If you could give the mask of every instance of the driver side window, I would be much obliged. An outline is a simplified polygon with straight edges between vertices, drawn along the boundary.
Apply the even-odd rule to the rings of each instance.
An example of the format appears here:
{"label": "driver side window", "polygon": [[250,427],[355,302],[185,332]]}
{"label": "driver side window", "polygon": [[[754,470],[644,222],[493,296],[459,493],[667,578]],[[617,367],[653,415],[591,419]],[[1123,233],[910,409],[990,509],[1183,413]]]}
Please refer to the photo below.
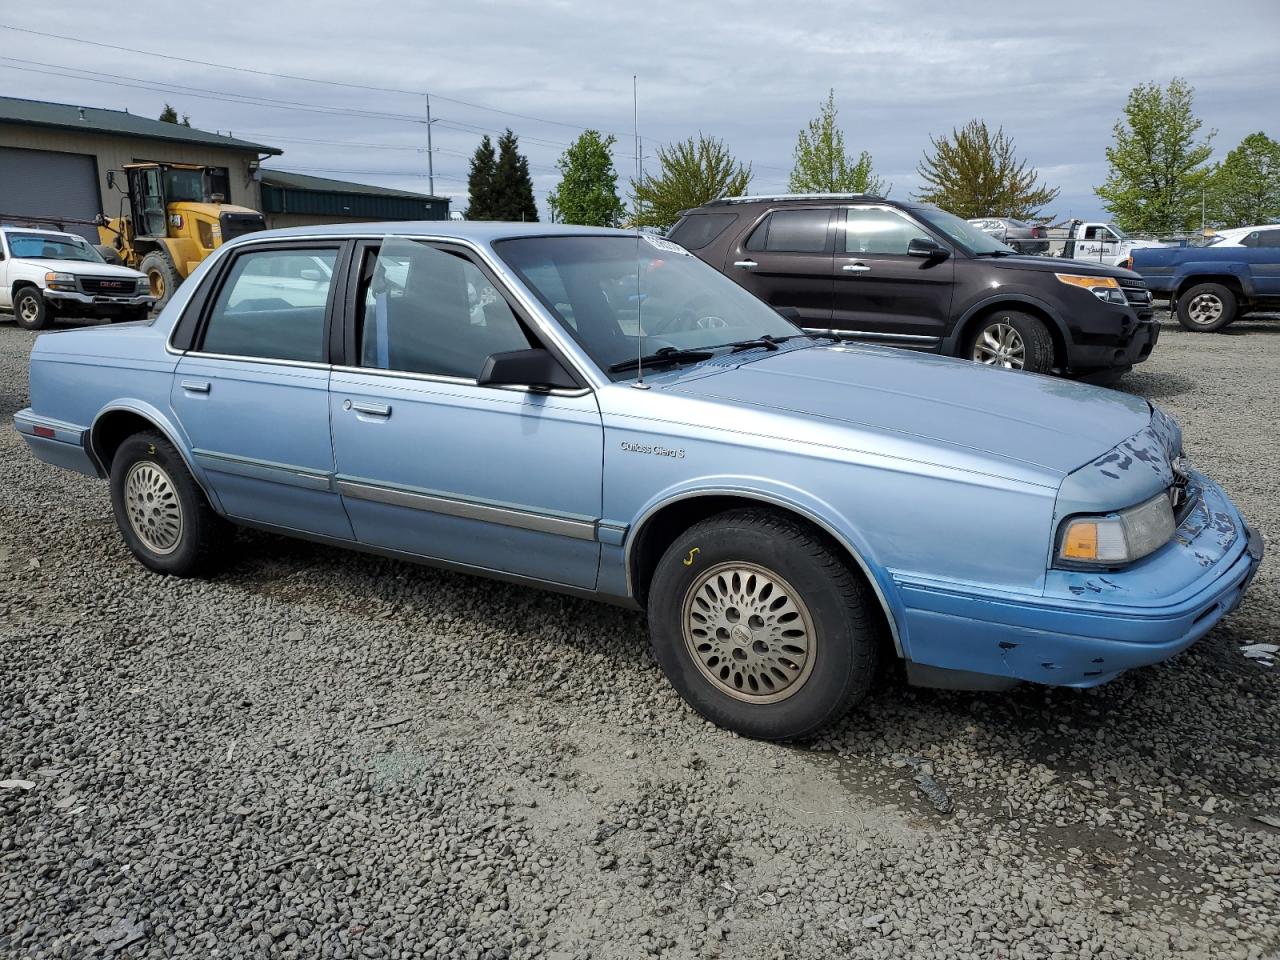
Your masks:
{"label": "driver side window", "polygon": [[358,315],[360,366],[380,369],[468,379],[477,379],[489,354],[525,349],[532,343],[502,293],[475,264],[461,256],[418,241],[389,238],[376,253],[370,250],[363,270]]}

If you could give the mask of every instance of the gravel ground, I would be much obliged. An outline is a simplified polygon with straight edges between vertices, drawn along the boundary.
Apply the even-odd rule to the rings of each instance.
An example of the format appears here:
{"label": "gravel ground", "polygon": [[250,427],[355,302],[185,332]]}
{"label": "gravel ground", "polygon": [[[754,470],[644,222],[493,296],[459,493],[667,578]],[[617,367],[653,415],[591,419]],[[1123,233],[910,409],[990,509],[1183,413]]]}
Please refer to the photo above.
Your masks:
{"label": "gravel ground", "polygon": [[[0,785],[0,955],[7,957],[645,957],[1268,957],[1280,944],[1280,818],[1280,784],[1280,671],[1243,657],[1241,644],[1280,641],[1280,559],[1265,566],[1244,606],[1185,655],[1088,692],[1027,687],[1001,695],[912,691],[892,682],[822,741],[799,748],[744,741],[708,725],[681,704],[649,656],[643,618],[613,608],[257,534],[242,535],[237,563],[212,582],[182,582],[151,575],[129,558],[112,522],[106,486],[38,464],[6,424],[24,403],[30,334],[0,325],[0,777],[30,781],[32,788]],[[1192,335],[1167,325],[1154,359],[1122,382],[1181,418],[1191,458],[1222,482],[1275,549],[1280,548],[1280,322],[1240,321],[1224,335]]]}

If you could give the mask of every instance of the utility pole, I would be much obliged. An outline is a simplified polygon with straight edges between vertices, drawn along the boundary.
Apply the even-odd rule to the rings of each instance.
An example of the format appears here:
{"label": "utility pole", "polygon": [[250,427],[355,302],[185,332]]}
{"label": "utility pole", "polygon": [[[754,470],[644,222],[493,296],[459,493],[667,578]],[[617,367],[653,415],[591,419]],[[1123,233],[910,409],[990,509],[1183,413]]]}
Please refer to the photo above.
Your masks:
{"label": "utility pole", "polygon": [[426,107],[427,141],[429,190],[430,196],[435,196],[434,185],[432,131],[433,121],[431,117],[430,96],[425,93]]}

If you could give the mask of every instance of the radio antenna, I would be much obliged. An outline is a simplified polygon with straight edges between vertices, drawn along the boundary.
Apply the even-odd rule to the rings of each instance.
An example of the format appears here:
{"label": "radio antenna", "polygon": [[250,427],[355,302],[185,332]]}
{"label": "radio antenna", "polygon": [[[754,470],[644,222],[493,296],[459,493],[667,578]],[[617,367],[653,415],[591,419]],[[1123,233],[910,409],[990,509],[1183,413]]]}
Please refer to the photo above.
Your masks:
{"label": "radio antenna", "polygon": [[[637,389],[650,389],[644,382],[643,365],[642,359],[643,355],[642,301],[641,288],[641,227],[636,224],[636,245],[635,258],[636,280],[635,294],[636,298],[636,342],[637,380],[632,386]],[[639,185],[642,174],[638,127],[638,99],[637,76],[633,74],[633,128],[637,178],[636,183]]]}

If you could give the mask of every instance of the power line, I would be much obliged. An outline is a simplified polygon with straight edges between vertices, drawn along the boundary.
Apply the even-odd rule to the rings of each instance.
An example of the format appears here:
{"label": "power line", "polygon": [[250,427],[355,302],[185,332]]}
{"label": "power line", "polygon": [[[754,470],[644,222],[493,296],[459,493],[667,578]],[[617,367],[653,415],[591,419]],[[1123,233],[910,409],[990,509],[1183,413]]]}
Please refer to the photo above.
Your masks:
{"label": "power line", "polygon": [[[597,129],[576,124],[492,107],[482,104],[425,90],[415,90],[367,85],[257,69],[235,65],[206,61],[148,50],[123,46],[71,36],[0,23],[0,28],[36,36],[89,45],[97,47],[191,64],[273,78],[300,81],[342,88],[417,96],[431,96],[443,101],[517,118],[580,130]],[[599,130],[604,134],[610,131]]]}

